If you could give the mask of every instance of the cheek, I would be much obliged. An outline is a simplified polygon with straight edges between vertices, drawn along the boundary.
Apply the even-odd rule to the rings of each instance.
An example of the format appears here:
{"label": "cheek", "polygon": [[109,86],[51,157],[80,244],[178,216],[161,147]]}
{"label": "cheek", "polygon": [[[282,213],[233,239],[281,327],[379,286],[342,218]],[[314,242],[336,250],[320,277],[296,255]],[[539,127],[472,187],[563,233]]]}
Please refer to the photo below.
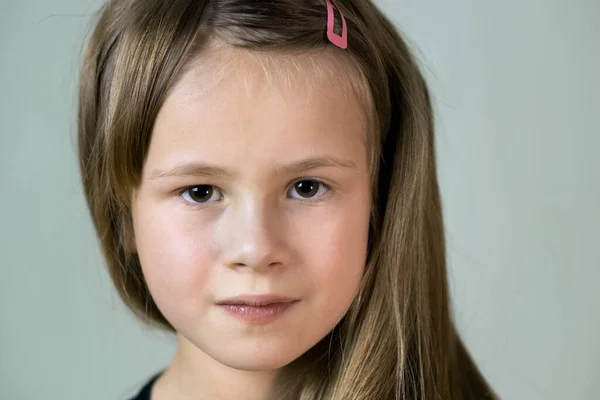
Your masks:
{"label": "cheek", "polygon": [[327,313],[337,314],[341,318],[345,313],[356,293],[362,277],[366,260],[368,233],[368,210],[363,213],[360,208],[350,207],[345,211],[340,212],[333,217],[322,221],[318,229],[312,232],[311,245],[306,247],[305,254],[311,255],[307,263],[311,276],[311,282],[315,287],[320,309]]}
{"label": "cheek", "polygon": [[205,288],[209,279],[210,266],[213,258],[210,234],[208,230],[198,229],[203,224],[184,218],[174,217],[172,212],[161,211],[160,206],[145,210],[143,206],[134,212],[134,229],[136,245],[144,277],[154,300],[161,311],[167,318],[174,317],[178,314],[198,314],[198,296],[205,292]]}

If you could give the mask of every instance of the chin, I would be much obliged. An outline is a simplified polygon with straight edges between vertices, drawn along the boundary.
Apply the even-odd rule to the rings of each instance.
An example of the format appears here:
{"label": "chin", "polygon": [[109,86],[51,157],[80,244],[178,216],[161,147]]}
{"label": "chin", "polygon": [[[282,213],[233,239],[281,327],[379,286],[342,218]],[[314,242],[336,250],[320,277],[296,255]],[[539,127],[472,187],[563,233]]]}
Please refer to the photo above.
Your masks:
{"label": "chin", "polygon": [[224,365],[238,370],[247,371],[273,371],[282,368],[301,356],[303,352],[295,352],[292,347],[288,344],[287,349],[268,343],[257,345],[248,345],[243,348],[240,345],[232,346],[224,352],[218,350],[210,354],[212,358]]}

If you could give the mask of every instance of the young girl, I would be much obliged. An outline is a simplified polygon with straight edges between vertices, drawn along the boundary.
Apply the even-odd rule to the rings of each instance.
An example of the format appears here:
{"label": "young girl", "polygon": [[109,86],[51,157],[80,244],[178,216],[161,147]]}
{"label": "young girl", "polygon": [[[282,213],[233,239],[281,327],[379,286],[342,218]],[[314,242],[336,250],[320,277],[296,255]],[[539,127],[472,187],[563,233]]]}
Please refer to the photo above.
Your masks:
{"label": "young girl", "polygon": [[467,352],[452,322],[448,295],[442,213],[436,172],[432,109],[426,84],[411,53],[388,19],[369,0],[174,0],[111,0],[104,6],[88,45],[80,82],[79,159],[87,200],[113,282],[125,302],[140,318],[178,334],[178,348],[171,364],[144,387],[137,399],[168,400],[191,399],[301,399],[305,400],[496,399]]}

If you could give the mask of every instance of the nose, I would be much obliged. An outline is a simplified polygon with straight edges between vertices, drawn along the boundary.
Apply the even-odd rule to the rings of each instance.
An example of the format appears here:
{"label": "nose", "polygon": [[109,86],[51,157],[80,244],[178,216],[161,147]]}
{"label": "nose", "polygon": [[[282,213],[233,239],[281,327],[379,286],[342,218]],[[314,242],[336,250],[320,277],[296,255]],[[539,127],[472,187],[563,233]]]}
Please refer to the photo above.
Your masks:
{"label": "nose", "polygon": [[276,206],[270,205],[263,201],[251,199],[237,204],[230,204],[222,215],[215,234],[222,264],[231,268],[248,267],[254,269],[262,269],[285,264],[287,259],[284,229],[285,222]]}

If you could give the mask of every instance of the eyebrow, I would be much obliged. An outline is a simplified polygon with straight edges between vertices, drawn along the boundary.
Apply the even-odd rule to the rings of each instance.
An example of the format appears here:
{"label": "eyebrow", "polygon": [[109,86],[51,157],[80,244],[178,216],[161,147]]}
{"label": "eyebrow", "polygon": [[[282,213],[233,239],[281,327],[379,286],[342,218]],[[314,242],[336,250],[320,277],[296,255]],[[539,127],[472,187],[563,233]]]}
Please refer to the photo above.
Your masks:
{"label": "eyebrow", "polygon": [[[239,176],[238,174],[221,167],[214,165],[199,163],[187,163],[162,170],[158,169],[152,171],[149,175],[149,180],[160,180],[172,177],[197,177],[222,178],[233,179]],[[356,169],[357,165],[353,161],[340,159],[332,156],[315,156],[304,159],[289,164],[276,166],[273,175],[286,174],[296,174],[319,168],[332,167],[347,169]]]}

